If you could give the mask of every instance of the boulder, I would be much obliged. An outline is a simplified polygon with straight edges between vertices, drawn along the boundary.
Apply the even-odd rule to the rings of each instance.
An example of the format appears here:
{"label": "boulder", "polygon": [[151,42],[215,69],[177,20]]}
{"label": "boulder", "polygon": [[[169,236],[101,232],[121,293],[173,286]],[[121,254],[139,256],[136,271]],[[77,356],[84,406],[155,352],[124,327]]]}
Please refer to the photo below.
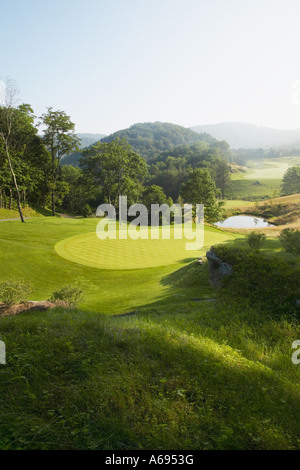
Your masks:
{"label": "boulder", "polygon": [[211,287],[215,289],[220,289],[222,286],[222,281],[225,276],[231,275],[233,271],[231,266],[228,264],[223,262],[221,259],[217,257],[213,250],[213,246],[206,254],[207,259],[209,263],[209,267],[210,279],[209,279]]}

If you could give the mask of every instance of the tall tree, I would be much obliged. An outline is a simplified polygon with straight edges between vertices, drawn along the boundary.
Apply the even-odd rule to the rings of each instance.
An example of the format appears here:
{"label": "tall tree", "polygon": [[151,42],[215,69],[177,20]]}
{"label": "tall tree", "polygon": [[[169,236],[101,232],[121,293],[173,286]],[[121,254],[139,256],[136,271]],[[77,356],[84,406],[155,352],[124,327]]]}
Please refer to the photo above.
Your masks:
{"label": "tall tree", "polygon": [[101,186],[105,197],[108,203],[113,203],[117,208],[118,202],[119,195],[127,195],[129,202],[136,202],[140,196],[142,191],[142,184],[147,172],[147,165],[144,159],[134,152],[124,137],[123,139],[116,138],[116,139],[108,143],[99,142],[94,146],[85,150],[81,162],[81,166],[85,174],[91,178],[96,186]]}
{"label": "tall tree", "polygon": [[[20,193],[17,173],[19,173],[19,179],[21,179],[21,168],[28,141],[31,138],[36,135],[36,130],[33,125],[34,118],[32,110],[29,105],[22,105],[15,107],[17,92],[16,84],[11,80],[6,83],[5,95],[2,99],[2,106],[0,106],[0,141],[2,150],[5,156],[6,163],[11,175],[12,184],[16,195],[17,205],[20,216],[21,222],[25,221],[22,213]],[[2,179],[6,169],[6,165],[3,161],[3,172]],[[12,198],[12,187],[10,190],[10,207]],[[24,173],[22,178],[25,178]]]}
{"label": "tall tree", "polygon": [[285,173],[282,180],[282,194],[283,196],[300,193],[300,167],[290,167]]}
{"label": "tall tree", "polygon": [[223,200],[225,198],[225,194],[227,189],[229,188],[231,184],[230,171],[230,167],[228,163],[224,160],[219,159],[216,163],[215,174],[215,179],[216,187],[220,189],[222,196]]}
{"label": "tall tree", "polygon": [[47,113],[43,114],[41,118],[41,123],[45,128],[43,138],[44,143],[51,156],[51,195],[52,215],[55,216],[56,194],[56,187],[61,161],[63,156],[79,149],[78,147],[80,140],[75,134],[75,125],[66,114],[64,111],[53,111],[52,107],[47,108]]}
{"label": "tall tree", "polygon": [[220,216],[221,209],[221,205],[216,202],[216,186],[210,175],[208,169],[197,168],[191,172],[186,182],[182,186],[181,193],[186,203],[195,205],[198,204],[204,204],[205,217],[208,222],[216,222]]}

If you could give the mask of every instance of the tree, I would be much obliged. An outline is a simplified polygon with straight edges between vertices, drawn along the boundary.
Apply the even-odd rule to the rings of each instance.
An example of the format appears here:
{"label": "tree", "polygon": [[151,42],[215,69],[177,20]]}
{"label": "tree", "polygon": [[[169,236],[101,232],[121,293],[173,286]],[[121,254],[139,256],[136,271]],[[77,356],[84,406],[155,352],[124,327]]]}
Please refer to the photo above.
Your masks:
{"label": "tree", "polygon": [[113,203],[117,208],[118,204],[119,196],[124,195],[128,197],[130,203],[137,202],[140,197],[143,188],[142,183],[147,173],[147,165],[144,159],[134,152],[131,147],[125,139],[117,138],[109,143],[99,142],[94,146],[83,151],[83,156],[80,163],[83,170],[86,176],[93,180],[95,186],[102,186],[104,197],[109,204]]}
{"label": "tree", "polygon": [[205,217],[208,222],[215,222],[220,218],[221,206],[216,200],[216,187],[207,169],[197,168],[191,172],[186,182],[182,186],[181,193],[186,203],[195,205],[198,204],[204,204]]}
{"label": "tree", "polygon": [[[13,187],[16,195],[17,205],[20,216],[21,222],[25,222],[21,208],[20,187],[20,181],[22,185],[23,201],[25,201],[25,188],[28,183],[29,171],[29,166],[27,162],[28,152],[28,146],[36,136],[37,131],[33,124],[34,120],[33,111],[30,106],[25,104],[15,107],[15,103],[17,94],[17,89],[14,81],[8,81],[2,107],[0,105],[0,154],[2,154],[2,168],[0,180],[4,188],[9,188],[9,206],[11,209]],[[8,170],[10,174],[11,179],[8,178]],[[1,189],[1,197],[4,195]]]}
{"label": "tree", "polygon": [[215,179],[216,187],[220,189],[222,196],[223,200],[225,198],[226,188],[227,190],[230,186],[231,182],[230,173],[230,167],[226,161],[219,159],[216,164],[215,173]]}
{"label": "tree", "polygon": [[248,242],[249,247],[257,252],[261,249],[264,244],[266,240],[266,235],[263,233],[257,233],[253,231],[248,234],[247,234],[246,238],[247,244]]}
{"label": "tree", "polygon": [[62,157],[65,155],[77,150],[80,140],[75,134],[75,124],[71,122],[70,117],[63,111],[53,111],[53,107],[49,107],[46,114],[43,114],[41,118],[41,124],[45,126],[43,140],[46,147],[49,151],[51,156],[51,193],[52,215],[55,216],[56,196],[56,186]]}
{"label": "tree", "polygon": [[151,185],[146,187],[143,192],[142,199],[143,204],[144,204],[150,212],[151,208],[151,204],[158,204],[160,205],[164,204],[168,204],[168,199],[163,190],[160,186],[155,185]]}
{"label": "tree", "polygon": [[282,184],[282,195],[286,196],[287,195],[295,194],[300,193],[300,167],[290,167],[285,173],[283,177]]}

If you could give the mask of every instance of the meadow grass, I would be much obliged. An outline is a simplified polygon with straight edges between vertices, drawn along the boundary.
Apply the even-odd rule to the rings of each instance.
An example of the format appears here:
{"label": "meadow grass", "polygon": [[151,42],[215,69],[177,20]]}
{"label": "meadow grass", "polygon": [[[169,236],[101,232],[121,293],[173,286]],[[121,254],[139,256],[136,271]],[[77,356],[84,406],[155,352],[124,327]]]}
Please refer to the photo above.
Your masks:
{"label": "meadow grass", "polygon": [[300,335],[299,324],[292,319],[275,319],[244,305],[241,310],[232,305],[218,306],[210,302],[177,302],[174,298],[168,305],[145,307],[134,316],[124,317],[109,317],[89,312],[57,310],[41,314],[34,313],[0,319],[1,335],[6,341],[8,352],[8,365],[0,370],[1,396],[0,449],[175,449],[300,449],[300,369],[291,362],[291,342]]}

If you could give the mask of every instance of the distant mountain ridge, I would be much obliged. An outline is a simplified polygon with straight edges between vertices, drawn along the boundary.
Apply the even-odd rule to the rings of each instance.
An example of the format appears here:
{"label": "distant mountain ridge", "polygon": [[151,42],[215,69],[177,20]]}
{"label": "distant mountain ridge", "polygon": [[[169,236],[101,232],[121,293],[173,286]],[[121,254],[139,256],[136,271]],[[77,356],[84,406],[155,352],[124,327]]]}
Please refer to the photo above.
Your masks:
{"label": "distant mountain ridge", "polygon": [[208,133],[218,140],[224,140],[228,142],[231,148],[266,148],[277,147],[287,145],[296,145],[300,146],[300,129],[289,129],[291,130],[276,129],[265,127],[261,127],[253,124],[245,123],[226,122],[224,123],[196,126],[189,128],[194,131],[201,133]]}
{"label": "distant mountain ridge", "polygon": [[[202,141],[208,148],[217,144],[218,142],[216,139],[206,133],[198,133],[188,128],[169,123],[160,122],[135,124],[129,128],[118,131],[108,136],[103,137],[99,139],[103,142],[110,142],[116,138],[125,138],[132,147],[134,151],[142,156],[148,161],[153,160],[163,152],[168,152],[179,146],[189,146]],[[69,164],[77,166],[82,153],[74,153],[63,158],[63,164]],[[96,143],[95,141],[85,146],[87,147]]]}

